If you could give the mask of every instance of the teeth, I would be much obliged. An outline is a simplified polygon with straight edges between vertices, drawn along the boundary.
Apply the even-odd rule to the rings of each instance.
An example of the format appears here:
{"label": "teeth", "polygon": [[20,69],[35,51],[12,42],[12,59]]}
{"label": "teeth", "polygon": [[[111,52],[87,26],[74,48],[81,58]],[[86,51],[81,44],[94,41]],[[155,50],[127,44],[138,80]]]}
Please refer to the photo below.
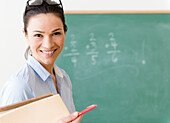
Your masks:
{"label": "teeth", "polygon": [[54,52],[55,51],[51,51],[49,52],[43,51],[43,53],[48,54],[50,54]]}

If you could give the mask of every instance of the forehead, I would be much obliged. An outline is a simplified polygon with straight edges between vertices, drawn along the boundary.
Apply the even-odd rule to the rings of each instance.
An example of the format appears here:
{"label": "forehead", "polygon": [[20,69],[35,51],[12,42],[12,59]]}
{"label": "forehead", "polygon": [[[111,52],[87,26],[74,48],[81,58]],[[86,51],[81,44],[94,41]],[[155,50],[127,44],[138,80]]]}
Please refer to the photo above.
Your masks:
{"label": "forehead", "polygon": [[28,29],[44,29],[42,30],[46,29],[45,30],[49,29],[58,28],[63,28],[63,23],[61,19],[61,18],[56,15],[52,13],[49,13],[45,14],[39,14],[32,16],[29,20],[28,25]]}

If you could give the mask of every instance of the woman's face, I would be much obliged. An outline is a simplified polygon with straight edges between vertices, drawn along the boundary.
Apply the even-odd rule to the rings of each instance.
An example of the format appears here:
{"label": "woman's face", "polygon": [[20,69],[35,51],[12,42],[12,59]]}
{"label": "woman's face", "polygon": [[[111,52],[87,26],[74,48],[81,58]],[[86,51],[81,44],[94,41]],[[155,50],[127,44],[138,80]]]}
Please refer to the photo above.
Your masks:
{"label": "woman's face", "polygon": [[37,60],[43,65],[53,65],[57,57],[58,57],[62,50],[64,45],[65,40],[65,36],[64,27],[61,19],[55,15],[51,13],[47,13],[49,14],[39,14],[31,17],[28,23],[27,32],[27,34],[25,34],[27,41],[29,44],[31,51],[33,57]]}

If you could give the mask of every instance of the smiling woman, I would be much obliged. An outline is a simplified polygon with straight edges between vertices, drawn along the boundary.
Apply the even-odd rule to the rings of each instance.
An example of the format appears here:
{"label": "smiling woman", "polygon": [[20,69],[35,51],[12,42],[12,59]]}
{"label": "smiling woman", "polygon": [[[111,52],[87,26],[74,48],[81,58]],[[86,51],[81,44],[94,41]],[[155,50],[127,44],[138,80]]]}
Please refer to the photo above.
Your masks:
{"label": "smiling woman", "polygon": [[64,45],[65,37],[65,32],[63,26],[62,20],[54,14],[49,13],[47,14],[42,14],[36,15],[32,18],[30,18],[28,27],[27,28],[27,32],[25,35],[25,36],[30,47],[32,56],[38,60],[41,65],[46,68],[48,72],[52,74],[53,72],[53,66],[56,59],[58,57],[62,50]]}
{"label": "smiling woman", "polygon": [[1,94],[2,106],[7,105],[15,103],[32,98],[33,98],[47,94],[52,93],[56,94],[60,94],[63,101],[71,114],[60,120],[62,123],[74,121],[76,123],[80,123],[82,116],[78,116],[78,112],[75,112],[75,107],[73,102],[72,93],[72,87],[71,82],[69,77],[64,70],[60,68],[55,65],[55,61],[61,52],[63,48],[65,40],[65,36],[67,29],[67,25],[66,27],[64,13],[61,1],[57,2],[52,1],[48,0],[28,0],[26,8],[24,14],[24,27],[23,32],[27,41],[29,45],[26,54],[27,64],[26,62],[25,66],[12,76],[6,83],[2,90]]}

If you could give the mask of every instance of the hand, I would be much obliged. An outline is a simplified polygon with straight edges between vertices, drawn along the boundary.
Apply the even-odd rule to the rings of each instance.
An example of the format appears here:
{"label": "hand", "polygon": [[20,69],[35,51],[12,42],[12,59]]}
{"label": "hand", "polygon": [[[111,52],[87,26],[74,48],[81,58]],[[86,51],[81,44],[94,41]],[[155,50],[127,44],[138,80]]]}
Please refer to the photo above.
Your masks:
{"label": "hand", "polygon": [[59,123],[80,123],[81,119],[82,119],[82,115],[80,116],[78,116],[78,112],[75,112],[63,118],[56,122]]}

